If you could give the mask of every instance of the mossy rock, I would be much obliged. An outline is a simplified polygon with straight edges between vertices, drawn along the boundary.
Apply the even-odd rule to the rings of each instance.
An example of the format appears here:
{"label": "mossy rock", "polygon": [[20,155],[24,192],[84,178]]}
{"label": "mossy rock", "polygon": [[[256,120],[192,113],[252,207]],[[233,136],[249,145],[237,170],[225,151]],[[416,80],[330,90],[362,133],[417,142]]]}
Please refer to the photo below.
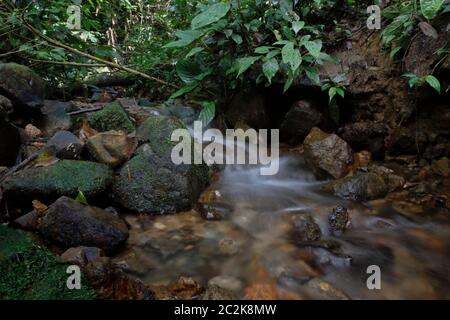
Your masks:
{"label": "mossy rock", "polygon": [[85,161],[63,160],[49,166],[32,168],[21,171],[6,179],[2,186],[4,191],[5,196],[20,197],[31,197],[55,199],[63,196],[76,197],[80,190],[89,198],[103,194],[108,188],[112,182],[113,178],[113,172],[107,165]]}
{"label": "mossy rock", "polygon": [[81,289],[77,290],[69,290],[66,285],[69,274],[65,273],[68,265],[59,263],[49,250],[37,244],[22,231],[15,230],[0,224],[0,300],[90,300],[95,298],[95,292],[84,282],[83,275],[81,278]]}
{"label": "mossy rock", "polygon": [[89,120],[89,124],[96,130],[104,132],[113,130],[118,131],[123,131],[127,133],[132,133],[135,129],[133,124],[124,110],[119,103],[120,102],[115,101],[106,105],[103,109],[93,114],[92,115]]}
{"label": "mossy rock", "polygon": [[170,155],[172,148],[179,143],[171,141],[171,137],[173,132],[178,129],[186,129],[185,125],[178,119],[172,117],[162,116],[150,116],[137,130],[136,135],[140,144],[148,143],[152,149],[155,153],[161,156],[166,155]]}

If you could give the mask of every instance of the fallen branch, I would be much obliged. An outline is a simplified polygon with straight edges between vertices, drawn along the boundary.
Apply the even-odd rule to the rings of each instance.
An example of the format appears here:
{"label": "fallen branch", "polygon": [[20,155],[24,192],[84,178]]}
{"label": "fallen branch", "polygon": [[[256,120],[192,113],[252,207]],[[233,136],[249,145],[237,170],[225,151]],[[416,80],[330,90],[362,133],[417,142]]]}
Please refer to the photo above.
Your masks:
{"label": "fallen branch", "polygon": [[100,64],[84,63],[71,62],[63,61],[56,61],[46,60],[32,59],[28,59],[28,60],[39,63],[43,63],[59,65],[66,65],[82,67],[91,67],[93,68],[102,67],[106,66],[104,64]]}
{"label": "fallen branch", "polygon": [[64,49],[75,54],[79,55],[98,62],[102,64],[134,74],[149,80],[157,82],[164,85],[169,86],[173,88],[177,88],[177,86],[160,79],[153,77],[139,71],[126,67],[120,65],[94,56],[84,52],[71,47],[67,45],[49,37],[43,34],[23,19],[23,22],[26,28],[36,35],[50,43],[56,46]]}
{"label": "fallen branch", "polygon": [[0,178],[0,183],[1,183],[7,178],[16,172],[22,169],[30,163],[38,158],[39,153],[34,153],[34,154],[27,158],[17,165],[13,167]]}
{"label": "fallen branch", "polygon": [[104,106],[99,106],[101,107],[97,107],[86,109],[80,110],[67,113],[67,115],[71,116],[86,113],[98,111],[104,108],[102,107]]}

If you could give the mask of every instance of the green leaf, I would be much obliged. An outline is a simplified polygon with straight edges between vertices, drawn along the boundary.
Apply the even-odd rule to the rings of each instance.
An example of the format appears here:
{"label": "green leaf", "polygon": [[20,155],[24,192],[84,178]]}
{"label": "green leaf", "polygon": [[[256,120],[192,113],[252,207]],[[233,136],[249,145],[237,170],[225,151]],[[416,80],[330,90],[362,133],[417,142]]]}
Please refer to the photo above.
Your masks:
{"label": "green leaf", "polygon": [[215,116],[216,108],[215,103],[211,101],[206,101],[202,102],[202,107],[203,107],[199,115],[199,116],[198,120],[201,121],[204,127],[208,126]]}
{"label": "green leaf", "polygon": [[181,96],[194,90],[199,84],[200,83],[196,82],[184,86],[172,94],[169,98],[170,99],[175,99]]}
{"label": "green leaf", "polygon": [[336,90],[337,94],[343,98],[345,97],[345,92],[343,88],[341,87],[337,87]]}
{"label": "green leaf", "polygon": [[230,9],[231,8],[230,3],[216,3],[207,8],[207,9],[198,15],[192,20],[191,25],[192,29],[198,29],[206,26],[218,21],[225,16],[226,16]]}
{"label": "green leaf", "polygon": [[333,101],[333,100],[337,93],[337,88],[335,87],[331,87],[328,92],[329,96],[329,100],[330,102]]}
{"label": "green leaf", "polygon": [[283,93],[285,93],[291,86],[294,80],[294,76],[293,73],[289,73],[288,79],[287,80],[285,84],[283,89]]}
{"label": "green leaf", "polygon": [[319,59],[322,47],[322,41],[320,40],[317,40],[313,41],[306,41],[304,44],[305,47],[312,56],[317,59],[318,57]]}
{"label": "green leaf", "polygon": [[403,48],[401,47],[397,47],[393,49],[392,49],[390,53],[390,58],[393,59],[394,59],[395,55]]}
{"label": "green leaf", "polygon": [[81,191],[80,190],[75,200],[79,203],[83,205],[89,205],[87,200],[83,192]]}
{"label": "green leaf", "polygon": [[265,59],[268,60],[269,60],[280,54],[281,51],[278,49],[276,49],[271,51],[266,55]]}
{"label": "green leaf", "polygon": [[234,34],[231,36],[234,42],[239,45],[240,44],[244,41],[243,40],[241,36],[237,34]]}
{"label": "green leaf", "polygon": [[276,74],[279,70],[280,67],[279,66],[277,59],[273,58],[264,63],[262,68],[263,70],[263,72],[270,84],[272,81],[272,79]]}
{"label": "green leaf", "polygon": [[262,54],[266,54],[274,47],[268,46],[260,46],[262,47],[258,47],[255,49],[255,53]]}
{"label": "green leaf", "polygon": [[171,42],[162,47],[164,48],[182,48],[187,46],[199,38],[203,35],[205,31],[197,30],[186,30],[182,31],[179,31],[174,34],[179,38],[179,40]]}
{"label": "green leaf", "polygon": [[439,93],[441,93],[441,86],[439,80],[435,77],[431,75],[429,75],[425,77],[425,81],[434,89]]}
{"label": "green leaf", "polygon": [[236,63],[236,67],[238,71],[237,77],[238,77],[249,69],[255,62],[261,58],[262,57],[256,56],[251,56],[247,57],[238,59]]}
{"label": "green leaf", "polygon": [[202,73],[200,66],[196,63],[189,60],[184,59],[178,61],[176,66],[176,70],[179,77],[183,82],[187,83],[191,83],[195,81],[198,76]]}
{"label": "green leaf", "polygon": [[192,57],[193,56],[200,52],[204,51],[204,48],[200,47],[196,47],[192,49],[191,49],[189,53],[186,56],[186,58]]}
{"label": "green leaf", "polygon": [[420,0],[420,4],[422,15],[429,20],[434,18],[440,10],[445,0]]}
{"label": "green leaf", "polygon": [[305,26],[305,22],[303,21],[296,21],[292,22],[292,29],[295,33],[296,34]]}
{"label": "green leaf", "polygon": [[304,69],[308,78],[315,83],[318,84],[320,83],[320,79],[319,74],[317,68],[312,67],[308,67]]}
{"label": "green leaf", "polygon": [[281,54],[282,52],[282,57],[283,63],[284,63],[290,66],[292,72],[295,72],[301,64],[302,60],[302,58],[299,50],[294,48],[294,43],[290,42],[283,47]]}

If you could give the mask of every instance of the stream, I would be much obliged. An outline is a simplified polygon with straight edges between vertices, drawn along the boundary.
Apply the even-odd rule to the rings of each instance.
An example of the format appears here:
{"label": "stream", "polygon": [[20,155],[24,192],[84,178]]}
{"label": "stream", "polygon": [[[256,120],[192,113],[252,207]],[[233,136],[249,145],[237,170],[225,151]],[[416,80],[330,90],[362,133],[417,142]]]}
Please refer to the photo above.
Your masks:
{"label": "stream", "polygon": [[[166,216],[127,215],[126,219],[131,227],[128,251],[115,258],[115,263],[132,275],[151,285],[166,285],[180,276],[191,277],[203,285],[214,283],[234,292],[241,299],[252,293],[252,286],[261,284],[275,292],[275,299],[430,299],[449,298],[450,248],[450,230],[448,221],[438,223],[426,219],[418,222],[398,210],[388,201],[374,201],[363,204],[345,201],[323,193],[320,187],[326,182],[316,180],[301,158],[286,155],[281,157],[279,174],[272,176],[262,176],[257,166],[226,166],[209,189],[215,209],[229,212],[228,218],[220,221],[209,221],[202,218],[197,210]],[[305,244],[294,241],[290,238],[291,221],[297,217],[310,215],[319,226],[322,233],[320,240]],[[328,214],[340,204],[349,210],[350,222],[344,233],[339,235],[331,233],[328,224]],[[366,269],[372,265],[378,266],[381,271],[381,290],[368,290],[366,282],[369,276]]]}

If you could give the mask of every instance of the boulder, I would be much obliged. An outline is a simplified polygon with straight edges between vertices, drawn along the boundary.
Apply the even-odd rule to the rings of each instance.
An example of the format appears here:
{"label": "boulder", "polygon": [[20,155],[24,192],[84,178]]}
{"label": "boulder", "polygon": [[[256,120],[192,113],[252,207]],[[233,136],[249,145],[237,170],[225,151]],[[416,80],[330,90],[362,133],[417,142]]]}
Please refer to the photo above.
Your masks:
{"label": "boulder", "polygon": [[295,215],[291,217],[292,221],[292,228],[290,236],[294,243],[302,245],[316,241],[320,239],[322,235],[321,229],[315,221],[309,216],[299,215]]}
{"label": "boulder", "polygon": [[135,157],[128,161],[120,170],[114,181],[113,192],[116,200],[123,206],[128,209],[141,213],[154,213],[158,214],[173,213],[191,209],[199,196],[208,183],[208,168],[203,165],[175,165],[171,160],[170,156],[161,156],[154,152],[149,145],[144,145]]}
{"label": "boulder", "polygon": [[316,108],[312,106],[310,102],[306,101],[297,101],[290,109],[281,125],[280,132],[282,137],[288,140],[293,144],[301,143],[311,130],[314,127],[318,126],[322,122],[323,118],[322,113]]}
{"label": "boulder", "polygon": [[127,114],[119,103],[120,102],[115,101],[104,106],[102,110],[98,111],[91,115],[89,119],[89,123],[92,127],[98,131],[102,132],[114,130],[129,133],[133,132],[135,129],[132,123]]}
{"label": "boulder", "polygon": [[72,133],[68,131],[60,131],[55,134],[47,143],[44,148],[48,153],[57,157],[60,159],[64,159],[71,160],[80,158],[84,145],[81,140]]}
{"label": "boulder", "polygon": [[0,166],[4,166],[8,167],[13,166],[16,162],[18,154],[20,150],[21,142],[21,138],[19,130],[15,127],[8,123],[7,123],[0,119]]}
{"label": "boulder", "polygon": [[43,80],[38,77],[30,68],[14,63],[0,63],[0,93],[6,96],[14,102],[30,108],[40,108],[44,103],[44,94],[45,86]]}
{"label": "boulder", "polygon": [[70,107],[69,103],[56,100],[44,100],[44,106],[40,109],[44,117],[39,126],[45,135],[51,137],[59,131],[66,131],[70,130],[72,126],[72,122],[70,117],[67,113],[67,111]]}
{"label": "boulder", "polygon": [[373,173],[365,173],[361,172],[353,176],[349,176],[331,183],[325,187],[325,189],[332,190],[335,195],[345,199],[357,201],[366,201],[373,200],[384,197],[389,191],[385,181],[379,176]]}
{"label": "boulder", "polygon": [[107,165],[84,161],[63,160],[49,166],[43,167],[36,167],[23,170],[7,178],[2,185],[5,194],[3,195],[21,199],[24,197],[35,199],[41,197],[53,199],[66,195],[74,198],[81,190],[88,199],[102,194],[109,188],[113,178],[112,172]]}
{"label": "boulder", "polygon": [[87,148],[94,159],[101,163],[106,164],[114,168],[119,166],[130,158],[136,149],[136,139],[129,136],[123,132],[113,131],[106,132],[100,133],[90,138],[87,143]]}
{"label": "boulder", "polygon": [[70,248],[67,250],[59,257],[62,262],[83,266],[94,261],[103,255],[103,253],[101,249],[94,247],[86,247],[82,246],[80,247]]}
{"label": "boulder", "polygon": [[353,153],[351,148],[345,141],[335,134],[328,134],[315,127],[311,131],[304,141],[305,158],[307,162],[313,169],[316,175],[320,177],[324,177],[340,178],[346,175],[349,165],[353,159]]}
{"label": "boulder", "polygon": [[127,225],[122,219],[99,208],[83,205],[73,199],[66,197],[62,197],[49,207],[49,208],[40,225],[40,233],[45,237],[65,247],[75,247],[79,246],[96,247],[102,249],[106,252],[113,252],[119,248],[127,240],[129,235]]}

